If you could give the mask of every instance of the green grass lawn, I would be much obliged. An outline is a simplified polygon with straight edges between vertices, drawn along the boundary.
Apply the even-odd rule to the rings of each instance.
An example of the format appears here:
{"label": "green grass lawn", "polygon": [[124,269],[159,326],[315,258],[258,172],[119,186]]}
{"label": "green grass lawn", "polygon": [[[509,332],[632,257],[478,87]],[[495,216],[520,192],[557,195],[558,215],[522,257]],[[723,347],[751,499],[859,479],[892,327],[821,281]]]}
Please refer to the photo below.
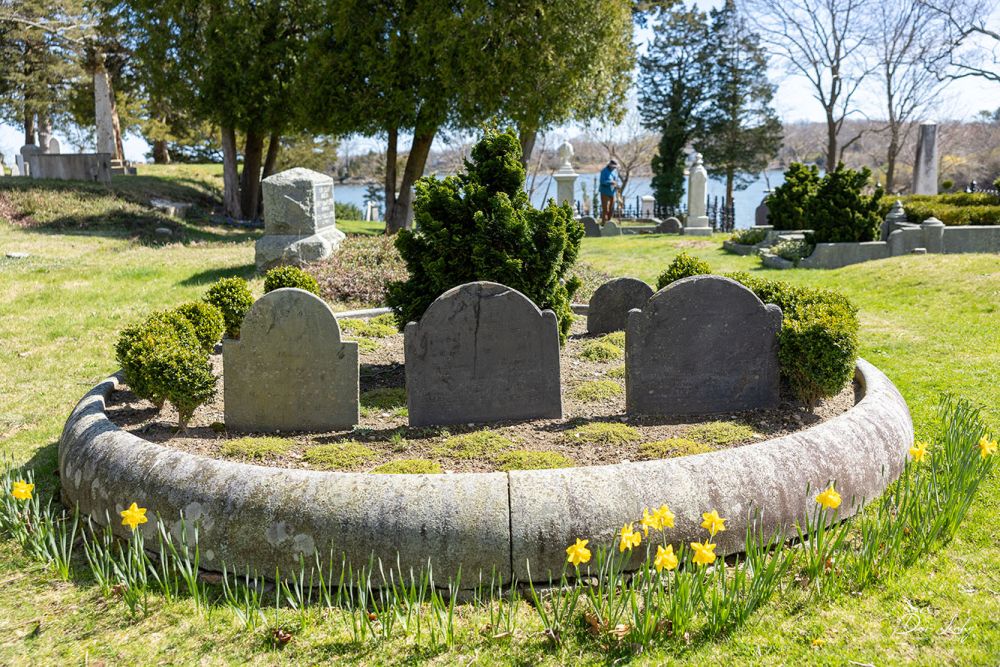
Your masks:
{"label": "green grass lawn", "polygon": [[[0,451],[36,471],[41,492],[47,496],[57,488],[57,439],[73,404],[94,384],[115,369],[112,346],[117,330],[151,310],[198,298],[218,276],[253,274],[253,234],[201,221],[180,223],[185,243],[151,243],[119,230],[117,222],[134,215],[160,220],[140,203],[147,188],[196,201],[219,187],[211,170],[180,167],[115,182],[113,191],[50,185],[34,188],[21,179],[0,179],[0,203],[32,203],[36,227],[13,225],[0,213]],[[73,582],[64,583],[8,542],[0,541],[0,664],[228,664],[318,663],[328,661],[374,664],[422,661],[469,664],[601,663],[608,657],[582,632],[555,650],[538,634],[542,626],[526,603],[518,608],[519,632],[512,638],[492,640],[480,634],[489,619],[480,609],[459,606],[457,646],[439,653],[400,638],[386,645],[354,646],[344,625],[317,611],[308,627],[280,650],[270,644],[274,612],[269,610],[269,626],[245,632],[226,609],[198,613],[190,602],[152,599],[150,616],[131,622],[121,602],[104,599],[90,580],[81,553]],[[817,664],[997,664],[1000,654],[1000,475],[994,474],[985,484],[956,540],[890,583],[830,599],[792,588],[759,611],[747,626],[718,643],[673,644],[638,655],[637,663]],[[933,436],[936,398],[946,390],[978,401],[994,430],[1000,426],[1000,259],[996,255],[902,257],[830,271],[766,272],[794,283],[840,288],[861,307],[862,355],[884,370],[902,391],[912,410],[919,438]],[[652,281],[680,249],[702,257],[719,271],[757,270],[757,260],[722,253],[720,238],[628,236],[585,240],[581,259],[613,275],[630,275]],[[349,233],[372,233],[373,225],[343,223]],[[285,608],[277,612],[278,623],[291,623],[296,614]],[[31,253],[29,259],[4,259],[13,250]]]}

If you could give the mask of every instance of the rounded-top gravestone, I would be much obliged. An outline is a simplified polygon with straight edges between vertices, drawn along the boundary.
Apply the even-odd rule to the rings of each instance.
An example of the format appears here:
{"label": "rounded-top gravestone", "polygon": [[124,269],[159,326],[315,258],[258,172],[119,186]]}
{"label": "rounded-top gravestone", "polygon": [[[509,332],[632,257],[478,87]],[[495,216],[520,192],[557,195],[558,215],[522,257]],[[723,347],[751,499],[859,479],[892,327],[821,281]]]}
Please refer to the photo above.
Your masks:
{"label": "rounded-top gravestone", "polygon": [[582,216],[580,220],[584,227],[586,237],[601,237],[601,227],[592,216]]}
{"label": "rounded-top gravestone", "polygon": [[634,309],[641,309],[653,294],[653,289],[643,281],[629,277],[619,277],[606,282],[595,291],[589,302],[587,321],[587,331],[591,334],[599,334],[625,330],[629,312]]}

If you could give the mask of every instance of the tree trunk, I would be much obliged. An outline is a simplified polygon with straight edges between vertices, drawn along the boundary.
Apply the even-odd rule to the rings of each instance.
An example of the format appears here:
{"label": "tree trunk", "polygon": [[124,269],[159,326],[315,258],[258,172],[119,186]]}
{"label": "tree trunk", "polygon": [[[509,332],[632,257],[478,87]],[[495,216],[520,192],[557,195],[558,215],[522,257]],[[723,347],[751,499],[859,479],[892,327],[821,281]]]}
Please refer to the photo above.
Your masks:
{"label": "tree trunk", "polygon": [[124,152],[122,135],[118,111],[112,83],[109,76],[108,82],[111,95],[111,122],[113,130],[114,142],[116,153],[115,158],[124,161]]}
{"label": "tree trunk", "polygon": [[25,145],[35,145],[35,129],[34,114],[26,109],[24,113],[24,125]]}
{"label": "tree trunk", "polygon": [[244,218],[241,205],[236,142],[234,128],[221,128],[221,140],[223,149],[224,183],[224,215],[240,221]]}
{"label": "tree trunk", "polygon": [[153,158],[155,164],[170,164],[170,156],[167,141],[162,139],[153,141],[152,150]]}
{"label": "tree trunk", "polygon": [[247,131],[243,167],[241,178],[241,208],[247,219],[259,219],[260,199],[260,186],[264,137],[256,131]]}
{"label": "tree trunk", "polygon": [[827,129],[827,152],[826,159],[827,163],[824,171],[828,173],[836,169],[838,160],[837,153],[838,146],[837,125],[834,120],[832,110],[828,109],[826,113]]}
{"label": "tree trunk", "polygon": [[732,207],[733,203],[734,180],[735,170],[732,168],[727,168],[726,175],[726,186],[725,207]]}
{"label": "tree trunk", "polygon": [[262,178],[266,178],[270,176],[274,173],[276,164],[280,149],[280,132],[272,132],[269,139],[267,153],[264,162]]}
{"label": "tree trunk", "polygon": [[522,151],[522,156],[521,161],[522,165],[526,170],[537,139],[538,129],[534,126],[524,125],[519,128],[519,140]]}
{"label": "tree trunk", "polygon": [[895,170],[897,156],[899,152],[899,133],[897,128],[894,127],[890,129],[890,140],[887,152],[886,177],[885,189],[886,193],[890,194],[894,192]]}
{"label": "tree trunk", "polygon": [[52,124],[51,115],[38,113],[38,137],[39,147],[43,152],[47,152],[52,136]]}
{"label": "tree trunk", "polygon": [[396,199],[391,216],[386,215],[386,233],[391,235],[401,230],[412,227],[411,209],[412,205],[412,188],[416,180],[422,176],[426,162],[435,133],[436,129],[415,136],[412,143],[404,170],[399,195]]}
{"label": "tree trunk", "polygon": [[398,149],[398,128],[390,128],[388,133],[386,159],[385,178],[384,184],[385,192],[385,219],[387,224],[386,233],[395,233],[389,231],[389,220],[394,219],[396,203],[396,168]]}

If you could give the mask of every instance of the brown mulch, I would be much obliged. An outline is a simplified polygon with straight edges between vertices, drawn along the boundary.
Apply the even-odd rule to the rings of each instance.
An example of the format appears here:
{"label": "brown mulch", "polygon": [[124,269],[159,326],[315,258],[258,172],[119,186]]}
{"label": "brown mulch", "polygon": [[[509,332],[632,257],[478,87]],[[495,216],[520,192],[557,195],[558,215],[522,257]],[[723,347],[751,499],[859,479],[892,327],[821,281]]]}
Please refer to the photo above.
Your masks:
{"label": "brown mulch", "polygon": [[[848,411],[860,398],[860,388],[850,383],[839,395],[823,401],[812,411],[783,392],[782,404],[776,409],[716,414],[698,418],[669,419],[629,418],[625,413],[625,394],[590,403],[575,399],[572,391],[584,381],[612,379],[624,388],[624,378],[608,378],[608,372],[623,365],[623,361],[593,362],[578,357],[586,342],[595,338],[586,335],[583,317],[578,319],[560,357],[565,419],[491,424],[487,428],[514,441],[517,449],[559,452],[575,460],[578,465],[596,465],[641,460],[640,444],[685,435],[692,425],[706,422],[729,421],[747,425],[756,430],[756,436],[727,446],[734,447],[792,433]],[[467,425],[427,428],[409,428],[406,417],[389,411],[364,411],[358,428],[341,432],[280,434],[296,441],[290,453],[260,461],[267,465],[292,468],[312,468],[302,455],[311,446],[353,440],[361,442],[376,452],[376,457],[358,469],[367,470],[393,459],[425,458],[439,461],[446,472],[488,471],[497,469],[490,458],[463,460],[440,457],[430,451],[448,436],[480,430],[488,425]],[[186,433],[175,433],[176,413],[168,406],[158,413],[152,405],[135,397],[123,386],[108,401],[108,415],[119,426],[147,440],[210,457],[223,458],[220,449],[225,440],[248,434],[214,431],[224,419],[221,354],[211,358],[220,381],[214,400],[198,408]],[[361,353],[360,387],[364,406],[364,393],[375,388],[404,387],[403,338],[401,334],[377,340],[378,350]],[[637,429],[642,439],[635,443],[610,445],[589,445],[573,442],[566,432],[574,427],[594,421],[624,423]]]}

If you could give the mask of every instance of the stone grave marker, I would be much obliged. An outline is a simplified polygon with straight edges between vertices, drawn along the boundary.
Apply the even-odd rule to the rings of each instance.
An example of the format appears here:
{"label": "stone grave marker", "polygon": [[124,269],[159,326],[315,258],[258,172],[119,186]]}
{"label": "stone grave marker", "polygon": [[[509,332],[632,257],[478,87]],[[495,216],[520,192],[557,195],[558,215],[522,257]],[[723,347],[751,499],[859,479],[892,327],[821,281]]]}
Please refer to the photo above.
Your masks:
{"label": "stone grave marker", "polygon": [[629,315],[626,339],[626,407],[629,415],[674,416],[776,407],[779,402],[778,332],[781,326],[781,310],[774,304],[764,305],[752,291],[737,282],[720,276],[700,275],[678,280],[653,295],[642,310],[633,310]]}
{"label": "stone grave marker", "polygon": [[47,151],[45,151],[49,154],[61,154],[61,145],[57,138],[53,137],[49,141]]}
{"label": "stone grave marker", "polygon": [[590,237],[601,237],[601,227],[592,216],[584,216],[579,219],[583,225],[585,230],[585,236]]}
{"label": "stone grave marker", "polygon": [[345,235],[335,226],[334,199],[334,183],[331,177],[308,169],[294,168],[273,175],[262,181],[265,234],[255,244],[255,261],[257,269],[262,272],[279,265],[302,265],[329,257],[339,246]]}
{"label": "stone grave marker", "polygon": [[20,176],[20,174],[19,165],[16,163],[10,166],[10,176],[14,177],[15,176]]}
{"label": "stone grave marker", "polygon": [[449,290],[436,299],[418,322],[409,322],[405,329],[405,364],[409,422],[411,426],[442,425],[562,417],[558,322],[551,310],[542,311],[523,294],[506,286],[490,282],[472,282]]}
{"label": "stone grave marker", "polygon": [[298,288],[284,288],[267,293],[253,305],[242,323],[239,340],[226,339],[223,344],[225,421],[227,428],[238,431],[265,432],[310,431],[319,432],[353,427],[359,420],[359,376],[358,343],[341,341],[340,327],[330,307],[317,296]]}
{"label": "stone grave marker", "polygon": [[657,226],[657,233],[681,234],[683,226],[678,218],[671,216],[660,222]]}
{"label": "stone grave marker", "polygon": [[754,215],[755,222],[754,223],[755,226],[765,226],[769,224],[768,221],[769,214],[768,197],[770,195],[765,195],[760,204],[756,207]]}
{"label": "stone grave marker", "polygon": [[606,282],[595,291],[589,302],[587,321],[587,331],[591,334],[600,334],[625,330],[629,312],[634,309],[642,309],[653,293],[653,289],[643,281],[629,277],[619,277]]}
{"label": "stone grave marker", "polygon": [[622,235],[622,231],[617,223],[613,221],[607,221],[603,226],[601,230],[601,236],[607,237],[620,236]]}

